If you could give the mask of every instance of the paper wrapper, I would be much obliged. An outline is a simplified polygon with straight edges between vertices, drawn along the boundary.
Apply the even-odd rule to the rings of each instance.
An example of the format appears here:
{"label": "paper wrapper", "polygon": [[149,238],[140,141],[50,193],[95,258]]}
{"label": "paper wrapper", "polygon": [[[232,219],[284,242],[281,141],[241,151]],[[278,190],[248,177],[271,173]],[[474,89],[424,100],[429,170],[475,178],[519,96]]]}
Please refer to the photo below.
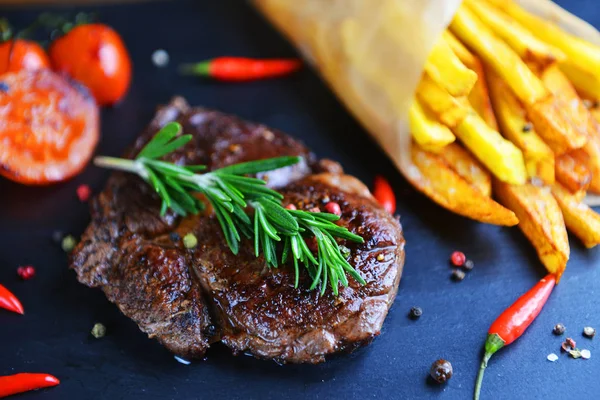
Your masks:
{"label": "paper wrapper", "polygon": [[[428,54],[442,31],[446,28],[460,4],[460,0],[252,0],[256,7],[282,32],[294,43],[324,78],[339,98],[376,140],[408,180],[414,184],[425,179],[412,163],[410,153],[410,134],[408,128],[408,112]],[[600,33],[591,26],[548,0],[517,0],[524,8],[556,23],[566,30],[600,46]],[[588,202],[600,201],[588,197]]]}

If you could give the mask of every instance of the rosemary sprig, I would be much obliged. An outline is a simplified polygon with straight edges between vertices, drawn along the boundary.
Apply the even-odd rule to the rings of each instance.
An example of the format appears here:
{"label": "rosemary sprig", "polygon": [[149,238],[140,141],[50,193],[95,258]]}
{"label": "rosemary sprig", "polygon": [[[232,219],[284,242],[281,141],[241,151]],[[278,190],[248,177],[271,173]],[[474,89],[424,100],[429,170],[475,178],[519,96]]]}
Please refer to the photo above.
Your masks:
{"label": "rosemary sprig", "polygon": [[[192,139],[192,135],[181,135],[181,126],[177,123],[169,123],[162,128],[146,145],[133,160],[109,157],[95,157],[96,166],[135,173],[153,187],[161,199],[161,216],[169,209],[182,216],[196,214],[204,208],[204,203],[194,193],[201,193],[211,205],[219,222],[228,245],[233,253],[237,255],[242,236],[254,240],[255,256],[263,254],[268,266],[277,268],[280,262],[284,263],[291,259],[295,270],[295,288],[299,284],[300,265],[305,268],[312,279],[310,290],[316,289],[320,285],[321,295],[325,292],[328,283],[336,296],[339,284],[348,285],[347,273],[363,285],[364,280],[342,254],[336,238],[362,243],[363,238],[334,223],[340,218],[334,214],[285,209],[281,203],[283,196],[275,190],[268,188],[263,180],[247,176],[292,165],[300,161],[300,157],[282,157],[241,163],[200,174],[207,167],[203,165],[178,165],[160,160],[166,155],[180,148]],[[314,238],[317,245],[316,255],[311,251],[305,240]]]}

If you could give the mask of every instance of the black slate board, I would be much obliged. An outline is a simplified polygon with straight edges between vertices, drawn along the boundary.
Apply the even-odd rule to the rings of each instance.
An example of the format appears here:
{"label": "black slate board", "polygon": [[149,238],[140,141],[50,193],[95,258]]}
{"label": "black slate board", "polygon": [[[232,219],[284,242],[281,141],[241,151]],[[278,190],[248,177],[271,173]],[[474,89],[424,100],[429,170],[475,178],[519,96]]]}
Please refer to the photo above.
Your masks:
{"label": "black slate board", "polygon": [[[309,68],[290,78],[243,84],[221,84],[177,76],[176,64],[223,55],[266,57],[294,56],[295,52],[245,1],[189,1],[97,7],[102,20],[112,25],[125,37],[135,65],[134,85],[123,104],[103,111],[103,135],[97,153],[118,156],[150,119],[156,104],[166,102],[174,94],[184,95],[193,104],[216,108],[279,128],[305,141],[320,156],[340,160],[349,172],[370,183],[375,174],[385,174],[393,184],[399,199],[398,206],[408,241],[406,266],[398,297],[386,321],[381,336],[369,347],[317,366],[280,365],[243,356],[235,357],[221,345],[210,350],[206,359],[187,366],[177,363],[165,349],[144,335],[97,291],[80,285],[66,266],[66,255],[50,239],[55,229],[80,235],[89,220],[87,205],[79,202],[74,193],[79,184],[88,182],[96,193],[101,189],[109,173],[91,166],[70,182],[45,188],[25,187],[0,179],[0,281],[22,299],[27,314],[22,317],[0,310],[0,375],[26,371],[53,373],[63,381],[59,387],[18,397],[24,399],[76,399],[345,398],[470,399],[487,329],[496,316],[545,274],[533,250],[518,230],[481,225],[448,213],[411,189],[383,154]],[[484,399],[600,398],[598,339],[584,339],[580,332],[586,324],[600,328],[600,249],[587,251],[574,239],[569,267],[543,312],[522,339],[495,356],[486,375],[483,392]],[[557,363],[547,362],[546,355],[559,352],[561,340],[550,333],[556,322],[566,323],[568,335],[593,352],[591,360],[574,360],[562,355]],[[461,283],[450,282],[447,258],[454,249],[462,249],[476,262],[476,269]],[[426,380],[430,364],[439,357],[452,361],[455,376],[443,387]],[[562,1],[568,8],[599,26],[600,14],[592,0]],[[29,23],[41,9],[13,9],[0,10],[17,25]],[[172,60],[168,69],[158,69],[149,61],[153,50],[167,48]],[[37,278],[23,283],[16,275],[16,266],[28,264],[37,267]],[[109,335],[98,341],[88,333],[98,320],[107,326]],[[414,323],[405,316],[412,305],[422,306],[425,315]]]}

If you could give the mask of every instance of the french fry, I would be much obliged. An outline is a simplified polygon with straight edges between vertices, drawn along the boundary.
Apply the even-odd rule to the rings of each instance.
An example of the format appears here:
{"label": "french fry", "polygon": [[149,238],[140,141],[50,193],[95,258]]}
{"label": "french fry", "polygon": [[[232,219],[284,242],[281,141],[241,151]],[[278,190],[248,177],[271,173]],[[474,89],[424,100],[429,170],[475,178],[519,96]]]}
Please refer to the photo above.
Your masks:
{"label": "french fry", "polygon": [[591,98],[600,98],[600,76],[584,71],[568,62],[565,62],[560,65],[561,69],[576,88],[579,93]]}
{"label": "french fry", "polygon": [[491,70],[486,70],[493,107],[499,124],[501,133],[523,152],[528,178],[538,178],[548,184],[553,184],[555,180],[555,161],[553,152],[537,134],[531,123],[527,121],[526,113],[522,105],[505,82]]}
{"label": "french fry", "polygon": [[597,75],[600,71],[600,47],[560,29],[559,27],[551,22],[536,16],[528,12],[512,1],[498,2],[496,0],[495,4],[507,14],[540,39],[549,44],[561,50],[568,57],[565,63],[576,67],[582,71],[586,71],[593,75]]}
{"label": "french fry", "polygon": [[559,185],[552,186],[552,193],[561,209],[567,229],[579,238],[588,249],[600,244],[600,216],[588,206],[584,204],[567,190]]}
{"label": "french fry", "polygon": [[580,130],[573,122],[568,108],[568,104],[555,96],[550,96],[541,100],[534,104],[525,104],[528,117],[535,127],[537,132],[557,156],[573,150],[583,147],[588,141],[586,133]]}
{"label": "french fry", "polygon": [[445,30],[442,34],[442,36],[451,49],[465,66],[473,71],[476,63],[479,62],[472,52],[466,48],[464,44],[453,34],[452,34],[450,30]]}
{"label": "french fry", "polygon": [[469,183],[458,174],[439,156],[421,149],[414,142],[411,148],[411,158],[415,168],[405,172],[406,178],[420,191],[435,202],[453,212],[478,221],[498,225],[512,226],[517,224],[518,220],[514,213],[496,202]]}
{"label": "french fry", "polygon": [[455,97],[466,96],[472,89],[477,79],[476,73],[467,68],[455,54],[442,35],[430,53],[425,66],[425,70],[431,78],[451,95]]}
{"label": "french fry", "polygon": [[556,158],[555,170],[556,180],[573,193],[579,191],[586,191],[590,184],[592,177],[592,173],[586,165],[589,158],[586,153],[581,150],[576,150],[572,152],[564,154]]}
{"label": "french fry", "polygon": [[495,179],[493,185],[493,189],[496,196],[502,204],[513,211],[519,219],[519,227],[535,248],[541,261],[549,272],[555,274],[558,282],[565,269],[570,253],[567,233],[564,220],[560,208],[549,189],[528,184],[524,185],[510,185]]}
{"label": "french fry", "polygon": [[415,99],[410,109],[409,116],[410,128],[412,136],[417,143],[424,148],[436,152],[440,151],[449,144],[455,141],[455,136],[448,127],[440,123],[432,112],[424,108],[421,104],[419,100]]}
{"label": "french fry", "polygon": [[441,87],[425,72],[416,90],[416,96],[426,108],[433,112],[442,123],[451,128],[459,124],[465,118],[469,111],[468,100],[464,97],[454,97]]}
{"label": "french fry", "polygon": [[491,176],[487,169],[465,149],[456,142],[445,147],[443,151],[438,154],[450,167],[454,171],[471,185],[480,191],[484,195],[488,197],[491,196],[492,187],[491,186]]}
{"label": "french fry", "polygon": [[442,35],[447,43],[463,64],[473,71],[477,74],[477,81],[468,96],[469,103],[492,129],[498,130],[498,126],[490,100],[486,80],[486,75],[481,60],[470,52],[450,31],[446,30]]}
{"label": "french fry", "polygon": [[505,139],[496,131],[490,128],[480,116],[472,110],[454,130],[455,134],[472,153],[499,179],[505,182],[516,184],[523,184],[526,180],[526,171],[522,152],[509,141]]}
{"label": "french fry", "polygon": [[532,104],[549,97],[549,93],[542,83],[513,50],[508,45],[498,38],[466,7],[462,6],[455,15],[450,25],[451,31],[489,65],[508,83],[513,91],[524,104]]}
{"label": "french fry", "polygon": [[555,62],[565,61],[566,55],[559,49],[548,44],[536,37],[516,21],[505,14],[486,3],[479,0],[469,0],[464,4],[479,17],[485,25],[493,31],[497,36],[503,40],[527,63],[531,62],[541,67],[545,67]]}
{"label": "french fry", "polygon": [[[555,65],[544,70],[541,74],[542,79],[548,89],[552,91],[558,98],[562,99],[567,107],[564,109],[569,112],[574,125],[586,133],[588,140],[586,144],[579,150],[573,151],[574,157],[572,160],[562,160],[567,164],[574,162],[584,163],[585,168],[591,176],[590,181],[579,185],[580,189],[589,187],[592,191],[596,192],[600,191],[600,127],[588,108],[584,104],[574,87],[564,74]],[[575,163],[573,171],[563,171],[572,176],[579,176],[578,182],[584,182],[585,170]],[[571,185],[567,182],[561,181],[569,190],[574,191],[577,185]],[[557,165],[557,168],[562,168]]]}

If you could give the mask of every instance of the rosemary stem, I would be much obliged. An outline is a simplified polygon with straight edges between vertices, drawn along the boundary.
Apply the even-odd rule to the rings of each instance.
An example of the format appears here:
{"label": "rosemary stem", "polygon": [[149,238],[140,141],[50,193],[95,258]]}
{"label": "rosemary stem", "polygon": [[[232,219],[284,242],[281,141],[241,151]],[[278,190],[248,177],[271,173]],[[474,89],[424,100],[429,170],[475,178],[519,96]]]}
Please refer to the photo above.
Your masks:
{"label": "rosemary stem", "polygon": [[125,159],[113,157],[103,156],[98,156],[94,158],[94,164],[99,167],[111,169],[124,171],[134,173],[138,175],[144,179],[148,179],[148,174],[143,164],[136,160]]}

